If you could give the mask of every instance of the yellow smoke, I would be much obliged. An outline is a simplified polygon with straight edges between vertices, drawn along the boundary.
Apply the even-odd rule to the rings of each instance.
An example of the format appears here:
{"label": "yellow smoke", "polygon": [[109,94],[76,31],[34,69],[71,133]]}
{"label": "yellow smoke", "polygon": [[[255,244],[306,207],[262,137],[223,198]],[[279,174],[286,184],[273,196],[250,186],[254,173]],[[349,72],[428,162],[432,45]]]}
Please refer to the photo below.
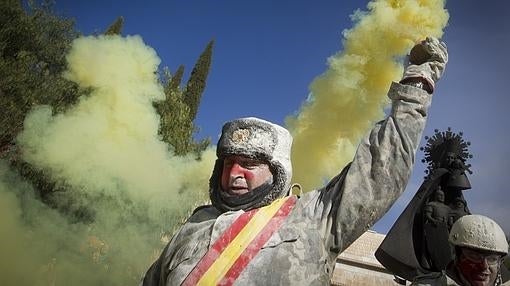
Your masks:
{"label": "yellow smoke", "polygon": [[[2,252],[2,261],[19,261],[3,266],[0,275],[5,282],[16,281],[20,276],[13,269],[21,269],[32,277],[20,285],[135,285],[163,245],[160,237],[167,235],[193,205],[207,198],[209,178],[216,154],[210,149],[204,152],[201,161],[191,157],[175,157],[158,135],[159,117],[152,105],[153,101],[164,98],[163,88],[158,82],[156,71],[160,61],[154,50],[144,44],[140,37],[93,36],[76,39],[68,56],[68,72],[64,75],[84,88],[91,88],[92,92],[64,114],[53,115],[50,106],[39,106],[26,117],[23,132],[16,138],[24,160],[51,175],[52,179],[72,188],[65,194],[53,194],[52,200],[67,199],[69,208],[84,205],[93,217],[93,223],[71,221],[59,213],[49,209],[33,197],[20,198],[16,193],[34,194],[32,189],[13,191],[13,186],[28,185],[19,178],[13,179],[16,183],[9,184],[7,171],[0,175],[0,200],[8,201],[6,211],[10,215],[0,221],[0,228],[11,234],[0,239],[0,245],[15,245],[15,251]],[[32,258],[30,263],[21,262]]]}
{"label": "yellow smoke", "polygon": [[405,55],[414,44],[428,36],[441,37],[448,20],[448,13],[444,8],[445,0],[377,0],[369,3],[367,12],[354,12],[353,19],[356,23],[353,28],[344,32],[344,50],[328,59],[329,68],[310,84],[311,96],[295,116],[289,117],[286,122],[294,137],[292,156],[294,171],[294,180],[302,185],[306,191],[324,184],[324,180],[330,178],[335,174],[353,158],[355,149],[361,137],[375,122],[383,117],[387,91],[391,82],[399,79],[402,73],[402,67],[398,59]]}
{"label": "yellow smoke", "polygon": [[169,152],[168,147],[158,136],[159,117],[152,105],[152,101],[164,98],[163,87],[158,83],[156,71],[160,61],[153,49],[145,45],[140,37],[132,36],[125,38],[117,36],[93,36],[76,39],[67,58],[70,67],[65,77],[76,82],[82,87],[94,89],[91,95],[82,99],[73,109],[66,113],[52,116],[50,107],[42,106],[33,111],[25,121],[25,129],[18,138],[23,154],[24,159],[36,166],[51,170],[53,175],[66,180],[69,184],[89,187],[91,191],[126,191],[130,196],[151,199],[159,203],[162,195],[173,199],[162,202],[168,207],[179,207],[179,196],[168,196],[168,192],[177,192],[184,185],[194,184],[198,177],[201,181],[193,186],[207,189],[206,182],[214,156],[213,152],[206,152],[204,161],[196,161],[191,158],[178,158]]}

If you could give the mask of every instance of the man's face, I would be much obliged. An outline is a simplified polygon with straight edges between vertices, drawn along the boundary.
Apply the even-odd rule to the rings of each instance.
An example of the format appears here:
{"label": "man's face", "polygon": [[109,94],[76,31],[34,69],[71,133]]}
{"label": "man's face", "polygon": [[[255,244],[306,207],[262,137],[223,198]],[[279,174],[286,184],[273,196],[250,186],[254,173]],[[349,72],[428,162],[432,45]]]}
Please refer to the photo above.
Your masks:
{"label": "man's face", "polygon": [[436,201],[444,203],[444,193],[441,191],[436,191]]}
{"label": "man's face", "polygon": [[458,263],[458,267],[461,273],[468,282],[473,286],[485,286],[494,285],[501,262],[501,255],[494,253],[482,252],[467,248],[461,248],[461,254]]}
{"label": "man's face", "polygon": [[224,160],[221,181],[221,188],[226,192],[233,195],[239,195],[247,193],[262,185],[264,183],[270,180],[272,181],[272,174],[270,170],[269,165],[263,162],[240,156],[227,156]]}

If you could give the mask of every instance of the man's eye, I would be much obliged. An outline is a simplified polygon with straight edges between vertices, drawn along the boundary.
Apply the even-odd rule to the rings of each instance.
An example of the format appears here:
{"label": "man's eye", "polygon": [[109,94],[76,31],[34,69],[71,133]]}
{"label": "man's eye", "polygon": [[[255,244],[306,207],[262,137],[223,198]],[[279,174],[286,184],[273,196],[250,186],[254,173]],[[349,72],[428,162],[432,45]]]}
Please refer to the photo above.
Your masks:
{"label": "man's eye", "polygon": [[259,166],[260,165],[254,162],[250,162],[242,164],[243,167],[249,169],[253,169]]}

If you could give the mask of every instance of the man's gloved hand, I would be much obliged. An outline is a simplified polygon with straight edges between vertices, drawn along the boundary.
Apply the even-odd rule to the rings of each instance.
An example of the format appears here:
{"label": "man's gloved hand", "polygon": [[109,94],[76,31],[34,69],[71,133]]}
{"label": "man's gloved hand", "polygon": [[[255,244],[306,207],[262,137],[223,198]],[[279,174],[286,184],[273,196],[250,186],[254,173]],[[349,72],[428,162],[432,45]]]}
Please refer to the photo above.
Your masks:
{"label": "man's gloved hand", "polygon": [[421,82],[426,85],[422,87],[430,93],[434,92],[435,84],[440,78],[445,68],[448,58],[447,48],[445,44],[437,39],[432,37],[427,37],[425,40],[415,46],[412,50],[406,61],[406,66],[404,70],[403,78],[400,82],[404,84],[409,83]]}

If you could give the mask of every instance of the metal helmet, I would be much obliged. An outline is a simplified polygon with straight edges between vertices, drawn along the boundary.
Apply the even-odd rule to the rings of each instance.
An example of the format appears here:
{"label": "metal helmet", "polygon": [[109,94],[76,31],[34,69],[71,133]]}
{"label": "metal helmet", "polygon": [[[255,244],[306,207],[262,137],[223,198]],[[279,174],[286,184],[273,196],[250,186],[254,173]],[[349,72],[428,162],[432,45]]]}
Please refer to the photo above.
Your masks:
{"label": "metal helmet", "polygon": [[505,255],[508,254],[508,243],[504,232],[500,226],[496,222],[489,218],[481,215],[465,215],[458,219],[453,225],[450,231],[449,237],[449,241],[453,246],[466,247],[490,251],[500,253]]}

